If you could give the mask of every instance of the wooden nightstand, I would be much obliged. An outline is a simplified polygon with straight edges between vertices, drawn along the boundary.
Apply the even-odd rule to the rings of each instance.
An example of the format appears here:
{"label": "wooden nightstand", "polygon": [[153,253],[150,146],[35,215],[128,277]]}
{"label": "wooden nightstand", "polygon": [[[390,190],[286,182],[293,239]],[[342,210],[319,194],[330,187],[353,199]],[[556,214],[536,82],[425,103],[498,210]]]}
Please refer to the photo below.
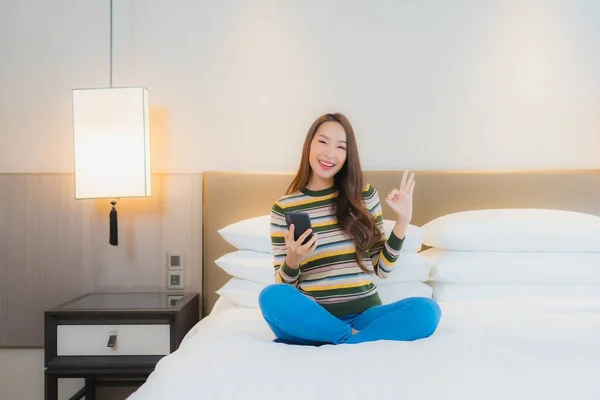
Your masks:
{"label": "wooden nightstand", "polygon": [[86,400],[95,399],[95,387],[102,385],[140,386],[154,369],[159,360],[177,349],[186,334],[199,320],[199,293],[93,293],[84,295],[45,312],[45,400],[58,400],[58,378],[85,378],[85,385],[71,400],[79,399],[85,396]]}

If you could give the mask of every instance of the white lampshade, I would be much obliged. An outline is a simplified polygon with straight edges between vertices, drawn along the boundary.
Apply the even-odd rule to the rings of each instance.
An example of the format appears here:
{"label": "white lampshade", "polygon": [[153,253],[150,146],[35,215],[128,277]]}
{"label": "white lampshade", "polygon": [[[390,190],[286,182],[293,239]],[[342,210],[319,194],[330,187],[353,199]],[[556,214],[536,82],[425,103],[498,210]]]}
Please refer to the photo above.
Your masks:
{"label": "white lampshade", "polygon": [[148,90],[142,87],[110,88],[93,89],[72,89],[73,103],[75,199],[98,198],[117,198],[151,196],[151,176],[149,126],[149,111]]}

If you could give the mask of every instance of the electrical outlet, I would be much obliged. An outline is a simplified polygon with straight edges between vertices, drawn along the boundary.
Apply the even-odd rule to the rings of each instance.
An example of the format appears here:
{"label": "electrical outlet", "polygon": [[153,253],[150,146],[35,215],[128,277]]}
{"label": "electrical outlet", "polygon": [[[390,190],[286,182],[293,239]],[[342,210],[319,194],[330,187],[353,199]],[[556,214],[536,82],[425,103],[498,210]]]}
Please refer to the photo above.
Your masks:
{"label": "electrical outlet", "polygon": [[168,281],[167,282],[167,288],[170,289],[184,289],[184,276],[183,271],[168,271],[167,276]]}
{"label": "electrical outlet", "polygon": [[174,252],[168,252],[167,255],[167,269],[170,271],[183,270],[184,268],[183,255],[182,253]]}

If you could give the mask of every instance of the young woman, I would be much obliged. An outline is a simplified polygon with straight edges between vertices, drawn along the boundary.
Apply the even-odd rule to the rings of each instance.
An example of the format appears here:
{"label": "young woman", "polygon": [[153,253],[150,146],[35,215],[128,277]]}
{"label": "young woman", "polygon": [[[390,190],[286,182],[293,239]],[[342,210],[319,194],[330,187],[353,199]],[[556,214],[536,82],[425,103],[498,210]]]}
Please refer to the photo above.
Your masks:
{"label": "young woman", "polygon": [[[407,298],[392,304],[382,305],[372,275],[384,278],[391,272],[400,252],[407,229],[412,217],[412,198],[415,185],[414,174],[405,171],[398,189],[392,190],[385,199],[396,215],[395,225],[389,238],[385,238],[381,205],[378,193],[370,184],[363,183],[363,175],[352,125],[344,115],[338,113],[321,115],[311,126],[306,137],[299,169],[285,195],[275,202],[271,210],[271,233],[276,283],[265,288],[258,298],[263,316],[275,335],[277,342],[306,345],[356,343],[380,340],[397,340],[408,341],[429,337],[436,329],[441,315],[440,308],[432,299],[419,297]],[[294,225],[287,229],[285,213],[292,211],[309,213],[313,230],[306,231],[294,242]],[[313,236],[307,243],[301,245],[311,232]]]}

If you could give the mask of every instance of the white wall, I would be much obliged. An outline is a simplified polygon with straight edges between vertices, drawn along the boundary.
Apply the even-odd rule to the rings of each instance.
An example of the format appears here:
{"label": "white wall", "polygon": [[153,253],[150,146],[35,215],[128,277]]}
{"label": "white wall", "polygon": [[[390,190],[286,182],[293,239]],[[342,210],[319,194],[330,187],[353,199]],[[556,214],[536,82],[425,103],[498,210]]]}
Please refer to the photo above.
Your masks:
{"label": "white wall", "polygon": [[[412,168],[419,169],[600,168],[600,2],[596,0],[432,0],[428,1],[270,0],[116,0],[114,25],[114,86],[145,85],[151,92],[154,172],[199,172],[208,169],[280,171],[296,169],[303,136],[314,118],[325,111],[342,111],[349,116],[357,131],[363,165],[365,169]],[[21,173],[72,172],[71,88],[106,86],[109,79],[108,0],[3,0],[0,9],[0,172]],[[43,383],[42,350],[4,350],[0,352],[0,390],[14,399],[39,398]]]}
{"label": "white wall", "polygon": [[[297,167],[301,142],[313,118],[325,111],[343,111],[356,126],[364,168],[600,168],[600,3],[596,0],[463,0],[443,1],[253,0],[201,1],[119,0],[115,2],[114,31],[114,85],[144,85],[149,88],[154,115],[154,170],[158,172],[199,172],[206,169],[291,170]],[[72,172],[70,88],[109,85],[108,0],[62,0],[58,3],[39,0],[8,0],[0,6],[0,47],[4,62],[0,63],[0,172]]]}

